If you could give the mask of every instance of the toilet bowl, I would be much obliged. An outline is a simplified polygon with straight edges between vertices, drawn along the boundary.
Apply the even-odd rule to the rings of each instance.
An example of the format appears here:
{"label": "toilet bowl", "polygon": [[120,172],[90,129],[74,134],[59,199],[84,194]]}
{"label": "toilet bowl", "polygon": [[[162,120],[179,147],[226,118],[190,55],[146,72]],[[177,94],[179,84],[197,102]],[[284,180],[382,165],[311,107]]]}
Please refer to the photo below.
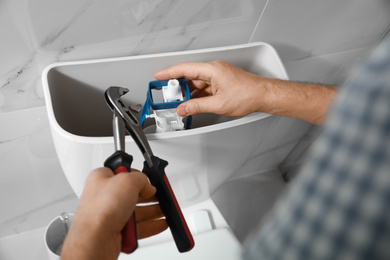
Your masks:
{"label": "toilet bowl", "polygon": [[[127,105],[144,104],[149,81],[153,80],[153,74],[162,69],[181,62],[224,60],[247,71],[267,77],[287,79],[287,74],[281,61],[274,48],[267,43],[259,43],[190,51],[83,61],[56,63],[45,68],[42,78],[50,125],[57,154],[66,177],[77,196],[81,195],[85,178],[92,169],[102,166],[104,162],[114,151],[114,142],[112,132],[112,113],[105,103],[104,92],[109,86],[121,86],[131,90],[122,98]],[[286,157],[310,126],[300,121],[262,113],[255,113],[244,117],[236,118],[209,114],[195,115],[192,120],[192,129],[173,132],[147,134],[147,138],[155,155],[169,162],[166,173],[195,240],[195,249],[199,239],[206,242],[209,235],[213,241],[220,241],[217,236],[232,236],[232,240],[239,245],[230,231],[219,232],[230,228],[210,197],[228,178],[276,168]],[[132,167],[142,169],[143,157],[130,136],[126,136],[126,152],[134,157]],[[140,241],[140,253],[143,247],[157,247],[163,243],[173,243],[169,233],[163,232],[162,234]],[[214,257],[216,245],[209,245],[209,251]]]}

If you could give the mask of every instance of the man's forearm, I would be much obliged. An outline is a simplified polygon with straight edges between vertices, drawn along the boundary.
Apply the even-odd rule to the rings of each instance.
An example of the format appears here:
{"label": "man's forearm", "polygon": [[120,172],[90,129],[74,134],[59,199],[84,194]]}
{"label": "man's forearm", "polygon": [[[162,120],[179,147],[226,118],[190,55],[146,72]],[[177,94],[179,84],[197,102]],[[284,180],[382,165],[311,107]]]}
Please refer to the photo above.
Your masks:
{"label": "man's forearm", "polygon": [[329,108],[329,106],[335,94],[336,87],[317,84],[293,82],[276,79],[268,79],[266,86],[266,93],[259,105],[259,111],[267,113],[274,114],[296,118],[315,124],[321,124]]}

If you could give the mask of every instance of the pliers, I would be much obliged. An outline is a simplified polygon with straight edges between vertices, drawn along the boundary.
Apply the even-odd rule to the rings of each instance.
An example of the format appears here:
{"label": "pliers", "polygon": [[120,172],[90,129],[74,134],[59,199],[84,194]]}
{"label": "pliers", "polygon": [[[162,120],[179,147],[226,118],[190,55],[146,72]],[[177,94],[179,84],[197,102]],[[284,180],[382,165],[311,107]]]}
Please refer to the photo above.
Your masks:
{"label": "pliers", "polygon": [[[113,112],[113,127],[115,148],[116,152],[105,161],[104,166],[109,168],[116,174],[122,172],[130,172],[133,157],[125,152],[125,129],[130,134],[140,150],[145,160],[142,172],[146,174],[152,185],[156,187],[156,197],[164,214],[179,252],[186,252],[190,250],[194,247],[194,241],[169,182],[164,170],[168,162],[154,155],[151,149],[147,139],[139,122],[120,98],[120,97],[130,91],[126,88],[114,86],[108,88],[105,92],[105,98],[108,105]],[[122,252],[130,253],[137,248],[137,239],[135,223],[135,216],[134,212],[122,232]]]}

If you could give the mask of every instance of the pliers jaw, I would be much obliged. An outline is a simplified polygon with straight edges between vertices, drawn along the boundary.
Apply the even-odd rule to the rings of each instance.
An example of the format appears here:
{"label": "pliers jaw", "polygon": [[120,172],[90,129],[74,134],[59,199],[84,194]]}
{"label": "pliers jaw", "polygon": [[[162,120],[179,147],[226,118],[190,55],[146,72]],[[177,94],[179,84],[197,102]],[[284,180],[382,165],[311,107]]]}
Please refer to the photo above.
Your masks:
{"label": "pliers jaw", "polygon": [[128,108],[122,101],[120,97],[130,91],[126,88],[114,86],[107,89],[105,93],[106,102],[113,111],[114,116],[120,116],[124,123],[127,131],[130,134],[142,153],[145,160],[149,166],[149,167],[153,167],[153,163],[152,158],[153,154],[149,144],[144,133],[141,125],[136,117]]}
{"label": "pliers jaw", "polygon": [[126,133],[125,124],[123,120],[116,110],[114,110],[113,113],[113,119],[112,124],[114,139],[115,150],[117,151],[121,151],[125,152],[125,137]]}

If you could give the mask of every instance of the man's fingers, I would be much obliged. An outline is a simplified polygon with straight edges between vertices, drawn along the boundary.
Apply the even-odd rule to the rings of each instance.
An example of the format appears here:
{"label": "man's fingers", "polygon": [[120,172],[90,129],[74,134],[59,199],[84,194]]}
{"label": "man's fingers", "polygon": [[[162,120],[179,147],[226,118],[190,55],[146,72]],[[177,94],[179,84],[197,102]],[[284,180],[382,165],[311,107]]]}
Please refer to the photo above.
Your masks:
{"label": "man's fingers", "polygon": [[136,217],[136,221],[138,222],[146,221],[154,219],[156,219],[164,217],[164,215],[159,205],[160,204],[152,204],[154,205],[142,206],[137,206],[135,210]]}
{"label": "man's fingers", "polygon": [[135,210],[136,221],[137,227],[137,234],[139,239],[141,239],[155,235],[167,229],[168,227],[166,220],[164,219],[164,215],[158,203],[153,205],[143,206],[137,206]]}
{"label": "man's fingers", "polygon": [[191,80],[187,79],[187,82],[191,93],[191,97],[193,97],[193,92],[195,91],[199,91],[204,92],[208,94],[211,94],[211,91],[209,83],[205,81],[201,80]]}
{"label": "man's fingers", "polygon": [[[117,181],[120,182],[128,188],[130,186],[134,187],[135,189],[139,191],[139,198],[144,199],[150,198],[154,195],[156,191],[155,187],[151,185],[147,177],[144,173],[138,171],[134,171],[129,173],[124,173],[127,174],[123,176],[123,180]],[[117,176],[120,175],[119,173]]]}
{"label": "man's fingers", "polygon": [[192,80],[201,80],[209,82],[212,74],[210,73],[211,65],[207,63],[191,62],[185,62],[168,68],[155,73],[154,76],[157,80],[166,80],[176,78],[184,78]]}
{"label": "man's fingers", "polygon": [[147,203],[154,202],[158,202],[157,198],[155,196],[154,194],[154,196],[147,198],[139,198],[138,203]]}
{"label": "man's fingers", "polygon": [[[137,233],[138,239],[141,239],[149,237],[158,234],[162,232],[168,228],[168,225],[165,219],[159,219],[157,220],[147,221],[141,222],[137,222]],[[136,218],[138,217],[136,214]]]}

